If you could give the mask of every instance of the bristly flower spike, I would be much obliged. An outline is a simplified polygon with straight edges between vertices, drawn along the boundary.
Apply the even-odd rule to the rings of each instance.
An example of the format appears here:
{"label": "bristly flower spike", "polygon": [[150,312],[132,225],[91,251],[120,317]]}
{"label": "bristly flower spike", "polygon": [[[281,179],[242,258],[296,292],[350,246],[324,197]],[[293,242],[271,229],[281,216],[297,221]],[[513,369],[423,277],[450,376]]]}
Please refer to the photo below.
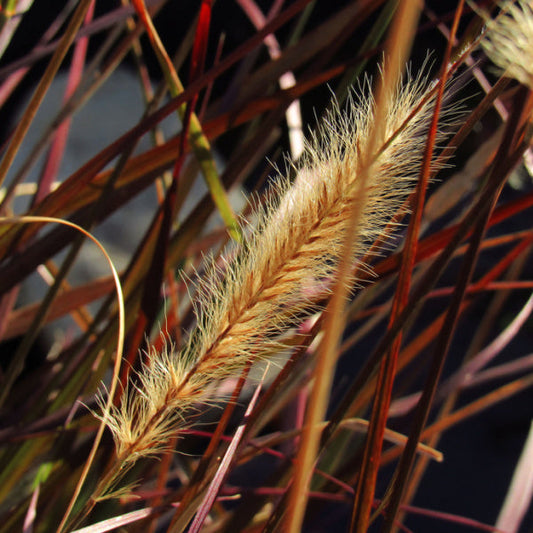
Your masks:
{"label": "bristly flower spike", "polygon": [[521,0],[517,2],[505,2],[501,5],[502,11],[497,18],[488,22],[486,35],[482,45],[488,57],[510,77],[515,79],[533,90],[533,7],[531,1]]}
{"label": "bristly flower spike", "polygon": [[[366,255],[372,242],[382,234],[391,217],[404,203],[413,186],[422,157],[433,101],[425,79],[421,75],[397,87],[389,98],[381,150],[374,154],[364,199],[354,197],[360,167],[372,128],[373,98],[352,94],[345,112],[333,109],[308,145],[306,155],[293,184],[288,178],[280,178],[276,186],[277,194],[259,213],[256,227],[222,272],[214,266],[197,288],[197,325],[182,350],[176,353],[170,348],[160,354],[150,353],[149,362],[139,373],[137,384],[124,393],[122,404],[111,412],[109,426],[115,439],[118,462],[124,465],[161,450],[170,435],[183,427],[189,410],[199,403],[208,400],[214,384],[225,378],[238,375],[248,363],[265,357],[282,345],[281,336],[309,315],[318,311],[336,275],[345,231],[354,231],[357,236],[353,259],[355,266]],[[358,228],[347,228],[347,222],[353,201],[361,212]],[[361,89],[370,91],[370,81]]]}

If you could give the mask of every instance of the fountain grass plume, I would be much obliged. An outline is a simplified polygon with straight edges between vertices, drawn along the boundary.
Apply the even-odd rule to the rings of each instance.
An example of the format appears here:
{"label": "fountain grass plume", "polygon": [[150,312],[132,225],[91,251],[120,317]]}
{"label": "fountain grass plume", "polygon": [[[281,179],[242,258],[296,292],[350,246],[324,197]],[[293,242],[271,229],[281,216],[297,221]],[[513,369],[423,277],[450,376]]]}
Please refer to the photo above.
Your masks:
{"label": "fountain grass plume", "polygon": [[530,1],[523,0],[516,2],[502,2],[501,7],[502,11],[496,19],[490,19],[487,24],[487,33],[482,42],[482,46],[492,62],[503,70],[506,76],[517,80],[533,91],[533,7]]}
{"label": "fountain grass plume", "polygon": [[[334,279],[340,258],[343,236],[347,230],[357,234],[353,260],[358,267],[374,241],[382,236],[386,225],[402,206],[413,187],[423,153],[433,100],[425,76],[419,75],[408,79],[389,94],[386,121],[376,154],[366,154],[373,117],[373,100],[370,95],[370,81],[366,81],[357,93],[353,92],[343,113],[336,104],[311,139],[293,182],[287,177],[278,177],[274,185],[276,194],[257,214],[259,220],[232,260],[225,261],[223,269],[212,264],[196,291],[197,325],[183,348],[176,352],[170,345],[161,353],[149,353],[149,362],[139,373],[136,385],[130,386],[123,396],[122,403],[109,414],[108,425],[114,437],[119,462],[130,463],[140,457],[159,452],[169,437],[185,425],[188,411],[194,406],[209,399],[214,384],[226,378],[239,375],[248,363],[261,359],[280,347],[282,335],[312,313],[319,311]],[[354,193],[361,165],[370,155],[371,169],[365,194],[358,198]],[[363,212],[357,228],[347,228],[347,220],[353,202]]]}

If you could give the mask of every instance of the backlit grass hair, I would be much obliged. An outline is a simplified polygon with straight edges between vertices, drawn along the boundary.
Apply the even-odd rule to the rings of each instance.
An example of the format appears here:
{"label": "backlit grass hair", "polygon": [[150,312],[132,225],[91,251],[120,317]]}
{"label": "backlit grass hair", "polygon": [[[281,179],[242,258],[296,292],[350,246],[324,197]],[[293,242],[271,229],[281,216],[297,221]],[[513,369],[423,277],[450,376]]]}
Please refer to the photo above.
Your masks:
{"label": "backlit grass hair", "polygon": [[[432,106],[426,80],[421,76],[414,78],[407,76],[408,80],[389,95],[386,124],[378,153],[373,155],[366,193],[361,198],[354,195],[362,161],[372,128],[373,112],[373,97],[353,93],[344,112],[335,107],[308,144],[306,153],[293,184],[288,178],[278,177],[275,186],[277,195],[259,212],[259,221],[234,259],[226,264],[222,272],[213,265],[208,276],[198,285],[197,327],[179,352],[150,353],[150,363],[141,370],[138,386],[132,387],[124,394],[122,404],[111,413],[108,424],[114,436],[119,461],[126,463],[159,451],[169,437],[186,424],[184,418],[191,407],[207,400],[214,383],[231,376],[238,376],[248,362],[263,358],[278,347],[281,335],[311,313],[319,309],[338,267],[344,232],[357,232],[353,266],[365,256],[372,242],[381,235],[392,215],[402,206],[413,187],[423,152]],[[347,228],[347,220],[353,201],[362,212],[358,228]],[[366,82],[360,92],[370,92],[370,83]]]}

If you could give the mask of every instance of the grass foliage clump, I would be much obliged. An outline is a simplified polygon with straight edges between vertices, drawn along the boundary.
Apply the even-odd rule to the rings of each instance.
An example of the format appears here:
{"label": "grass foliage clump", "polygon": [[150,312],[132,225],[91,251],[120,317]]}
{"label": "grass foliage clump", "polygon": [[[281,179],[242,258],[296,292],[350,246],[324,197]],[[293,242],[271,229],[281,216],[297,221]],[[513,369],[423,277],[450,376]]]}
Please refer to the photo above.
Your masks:
{"label": "grass foliage clump", "polygon": [[[90,0],[67,3],[61,11],[16,0],[3,2],[0,14],[0,104],[7,113],[24,91],[26,78],[38,82],[13,130],[4,130],[1,161],[0,290],[1,382],[0,531],[221,531],[392,531],[465,525],[486,531],[520,531],[531,497],[530,442],[521,431],[522,459],[511,457],[509,489],[502,486],[494,515],[479,514],[474,505],[441,508],[432,461],[438,461],[462,483],[459,465],[447,463],[447,434],[467,440],[471,416],[497,427],[496,409],[521,404],[533,385],[532,358],[523,352],[524,326],[531,312],[529,257],[533,236],[526,214],[533,203],[530,174],[532,89],[533,11],[528,1],[457,3],[449,12],[435,2],[274,2],[265,15],[253,0],[196,3],[185,17],[175,2],[134,0],[105,6]],[[124,63],[136,69],[146,107],[122,135],[65,178],[59,173],[77,111],[98,101],[100,86]],[[113,244],[95,238],[113,215],[126,228],[128,207],[150,192],[155,199],[146,228],[116,274]],[[69,72],[62,108],[32,147],[26,137],[60,68]],[[81,281],[72,274],[87,241],[98,246],[111,275]],[[51,19],[25,52],[19,52],[17,38],[40,8]],[[24,291],[33,276],[46,288],[28,301]],[[429,68],[424,45],[444,36]],[[167,139],[160,123],[176,113],[179,119]],[[232,190],[250,195],[241,211],[231,199]],[[246,21],[247,37],[237,45],[231,32]],[[291,161],[285,172],[271,170],[282,158],[288,148]],[[188,22],[166,35],[164,20]],[[30,356],[41,338],[45,340],[41,358]],[[32,199],[23,209],[17,200],[26,194]]]}

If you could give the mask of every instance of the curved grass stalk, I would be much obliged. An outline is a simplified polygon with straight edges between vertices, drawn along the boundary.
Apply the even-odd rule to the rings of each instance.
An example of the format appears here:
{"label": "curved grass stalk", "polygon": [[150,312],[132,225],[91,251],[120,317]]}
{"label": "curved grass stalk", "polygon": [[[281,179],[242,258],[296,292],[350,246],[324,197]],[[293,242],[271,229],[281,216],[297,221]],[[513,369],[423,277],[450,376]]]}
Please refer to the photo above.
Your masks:
{"label": "curved grass stalk", "polygon": [[118,330],[116,351],[116,355],[108,398],[105,404],[102,418],[93,443],[91,450],[62,521],[58,529],[58,532],[62,531],[71,512],[87,476],[93,461],[107,422],[106,417],[111,408],[118,381],[119,372],[122,360],[122,355],[124,342],[125,324],[124,302],[122,290],[119,276],[111,259],[100,241],[79,225],[68,221],[51,217],[33,216],[22,216],[18,217],[0,217],[0,223],[26,224],[31,223],[58,223],[72,228],[78,231],[90,239],[101,251],[111,270],[114,280],[118,303]]}

